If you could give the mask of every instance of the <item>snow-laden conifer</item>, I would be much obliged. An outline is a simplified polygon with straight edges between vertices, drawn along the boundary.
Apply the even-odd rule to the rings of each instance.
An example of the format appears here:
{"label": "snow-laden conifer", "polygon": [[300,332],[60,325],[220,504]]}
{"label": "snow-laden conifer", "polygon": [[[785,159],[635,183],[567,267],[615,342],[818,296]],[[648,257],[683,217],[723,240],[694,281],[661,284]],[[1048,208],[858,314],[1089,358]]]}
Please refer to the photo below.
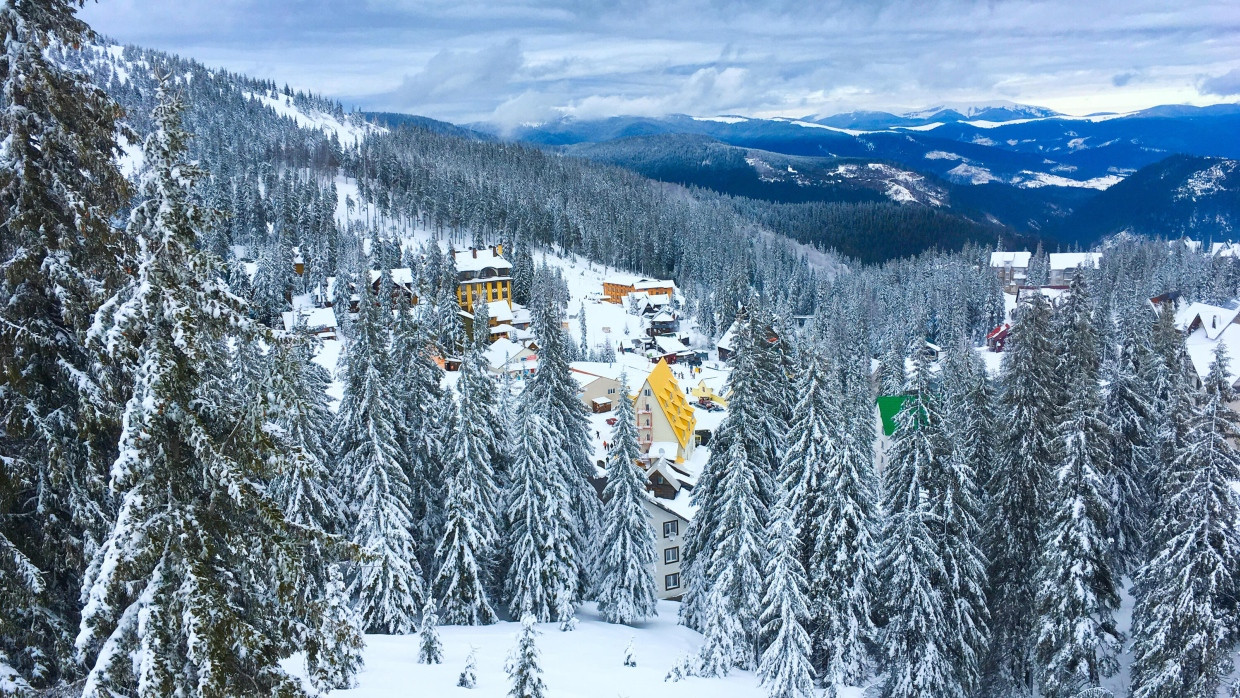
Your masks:
{"label": "snow-laden conifer", "polygon": [[543,698],[547,689],[542,679],[542,671],[539,662],[540,658],[535,639],[538,633],[535,627],[536,619],[532,614],[526,614],[521,617],[521,630],[518,636],[516,645],[511,652],[505,665],[505,669],[512,684],[508,696],[512,698]]}
{"label": "snow-laden conifer", "polygon": [[809,698],[815,694],[811,661],[812,644],[806,626],[810,620],[806,597],[806,584],[799,552],[799,543],[791,521],[791,513],[782,502],[771,511],[769,531],[769,559],[765,570],[767,585],[760,622],[764,646],[758,666],[758,675],[770,698]]}
{"label": "snow-laden conifer", "polygon": [[487,594],[488,559],[491,547],[498,543],[494,512],[499,500],[491,467],[492,455],[488,452],[490,425],[478,424],[471,402],[476,396],[467,386],[465,372],[475,370],[479,356],[471,351],[462,367],[461,390],[454,457],[451,463],[446,494],[446,525],[435,552],[436,575],[432,594],[443,608],[443,623],[451,625],[476,625],[494,623],[497,619]]}
{"label": "snow-laden conifer", "polygon": [[303,625],[311,621],[297,604],[286,604],[288,592],[306,583],[304,551],[309,536],[287,522],[265,492],[265,482],[282,469],[285,456],[265,428],[274,416],[270,395],[231,395],[229,342],[250,342],[260,331],[227,288],[219,261],[199,248],[199,233],[212,222],[210,214],[198,206],[191,191],[201,172],[185,161],[187,135],[180,125],[181,102],[162,81],[152,119],[155,128],[144,144],[143,201],[132,211],[127,231],[138,250],[135,280],[111,302],[110,322],[100,335],[113,360],[132,366],[132,391],[123,415],[118,456],[112,470],[112,486],[121,498],[120,511],[88,580],[77,648],[90,669],[83,696],[240,695],[258,693],[303,696],[301,681],[286,672],[279,661],[299,649]]}
{"label": "snow-laden conifer", "polygon": [[909,395],[898,414],[883,478],[886,521],[880,570],[885,594],[885,615],[888,621],[883,631],[884,661],[888,675],[883,694],[889,698],[912,698],[916,696],[952,696],[965,694],[967,682],[956,665],[957,655],[962,643],[957,640],[951,618],[954,588],[950,585],[943,555],[943,478],[950,452],[943,430],[940,401],[930,386],[927,362],[918,359],[906,389]]}
{"label": "snow-laden conifer", "polygon": [[439,621],[435,603],[429,596],[422,608],[419,629],[419,643],[418,664],[440,664],[443,660],[443,652],[442,643],[439,637],[437,628]]}
{"label": "snow-laden conifer", "polygon": [[985,486],[988,502],[985,552],[988,557],[990,590],[988,596],[993,632],[985,670],[995,690],[1024,695],[1031,692],[1033,679],[1032,650],[1036,638],[1035,583],[1029,565],[1040,558],[1047,513],[1048,484],[1056,462],[1058,410],[1056,353],[1051,341],[1051,307],[1043,294],[1032,294],[1020,305],[1003,354],[997,422],[1001,425],[994,467]]}
{"label": "snow-laden conifer", "polygon": [[314,686],[321,691],[348,689],[356,686],[356,675],[363,665],[362,653],[364,641],[360,626],[360,620],[349,599],[339,565],[330,565],[327,574],[327,581],[321,597],[317,630],[307,648],[307,663],[308,673]]}
{"label": "snow-laden conifer", "polygon": [[823,357],[811,355],[800,385],[800,394],[784,460],[784,475],[787,480],[794,524],[800,528],[799,540],[807,549],[801,555],[806,564],[811,618],[808,628],[812,634],[815,664],[830,697],[844,686],[859,685],[870,668],[869,649],[878,640],[872,619],[874,574],[878,549],[876,539],[879,522],[872,462],[869,453],[857,454],[846,431],[844,401],[822,364]]}
{"label": "snow-laden conifer", "polygon": [[1220,344],[1207,377],[1205,401],[1189,415],[1187,434],[1165,478],[1166,500],[1156,525],[1152,558],[1137,572],[1135,588],[1137,599],[1133,617],[1133,662],[1131,672],[1132,698],[1213,698],[1232,671],[1235,642],[1234,600],[1240,591],[1240,539],[1236,526],[1240,511],[1233,485],[1240,477],[1240,459],[1235,444],[1240,435],[1237,415],[1228,404],[1232,398],[1225,351]]}
{"label": "snow-laden conifer", "polygon": [[477,667],[476,663],[477,647],[472,647],[466,659],[466,663],[464,668],[458,677],[457,686],[463,688],[471,689],[476,687],[477,681]]}
{"label": "snow-laden conifer", "polygon": [[363,627],[372,632],[409,633],[424,598],[422,576],[409,506],[412,493],[396,431],[397,418],[392,409],[394,400],[387,334],[380,301],[363,287],[352,335],[342,358],[344,390],[337,417],[336,446],[341,468],[352,485],[351,500],[353,504],[352,541],[361,548],[365,557],[352,572],[350,589],[358,600]]}
{"label": "snow-laden conifer", "polygon": [[559,606],[564,598],[570,598],[577,587],[579,562],[570,525],[572,512],[568,504],[567,489],[554,468],[547,443],[552,439],[547,424],[539,414],[532,412],[524,416],[505,497],[504,522],[505,526],[504,551],[509,564],[503,584],[508,608],[513,616],[529,616],[544,622],[557,618],[563,619]]}
{"label": "snow-laden conifer", "polygon": [[613,623],[628,623],[657,614],[657,592],[653,575],[656,551],[654,527],[644,504],[647,495],[643,474],[637,463],[640,453],[633,402],[630,398],[626,376],[622,375],[615,413],[616,422],[608,451],[607,482],[603,494],[604,502],[598,556],[596,563],[598,579],[598,609],[604,620]]}
{"label": "snow-laden conifer", "polygon": [[[111,226],[117,211],[129,201],[131,189],[119,171],[117,134],[134,135],[121,123],[122,109],[100,89],[56,57],[48,47],[75,46],[90,41],[91,29],[75,14],[80,3],[68,0],[36,2],[6,2],[0,10],[0,216],[0,408],[0,609],[0,649],[15,681],[43,688],[82,673],[71,652],[84,570],[109,527],[113,512],[106,492],[109,466],[115,455],[117,421],[126,388],[123,374],[116,385],[101,371],[85,338],[96,308],[124,282],[132,252]],[[30,584],[29,570],[39,569],[40,584]]]}

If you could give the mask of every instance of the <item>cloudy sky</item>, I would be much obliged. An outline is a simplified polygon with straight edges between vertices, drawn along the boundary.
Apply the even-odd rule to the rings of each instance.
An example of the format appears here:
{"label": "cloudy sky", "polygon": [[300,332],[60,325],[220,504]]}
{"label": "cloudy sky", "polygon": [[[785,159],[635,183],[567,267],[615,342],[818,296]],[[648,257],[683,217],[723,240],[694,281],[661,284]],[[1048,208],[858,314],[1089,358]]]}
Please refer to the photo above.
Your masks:
{"label": "cloudy sky", "polygon": [[942,103],[1011,100],[1077,114],[1129,110],[1167,103],[1202,104],[1240,100],[1240,4],[1231,0],[496,0],[99,0],[81,13],[97,30],[120,41],[176,52],[204,62],[338,98],[348,106],[421,114],[456,122],[493,121],[503,124],[540,121],[566,114],[581,118],[676,113],[699,115],[802,116],[860,109],[906,110]]}

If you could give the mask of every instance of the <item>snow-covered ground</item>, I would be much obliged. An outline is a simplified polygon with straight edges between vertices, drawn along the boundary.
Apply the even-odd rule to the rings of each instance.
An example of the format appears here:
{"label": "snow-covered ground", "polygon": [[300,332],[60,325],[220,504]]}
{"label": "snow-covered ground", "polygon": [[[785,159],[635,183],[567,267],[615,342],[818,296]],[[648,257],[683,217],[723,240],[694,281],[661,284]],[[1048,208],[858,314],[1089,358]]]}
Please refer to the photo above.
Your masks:
{"label": "snow-covered ground", "polygon": [[[665,675],[681,658],[700,649],[701,635],[676,623],[679,603],[660,601],[657,618],[632,626],[602,623],[593,603],[584,604],[578,613],[579,625],[575,631],[561,632],[556,623],[540,624],[537,642],[547,694],[556,698],[667,697],[706,696],[722,698],[754,698],[765,695],[752,672],[736,671],[726,678],[689,678],[679,682],[664,682]],[[340,698],[405,698],[409,695],[502,698],[511,687],[503,665],[521,626],[516,622],[503,622],[488,626],[468,627],[444,626],[439,629],[444,651],[444,663],[437,665],[417,664],[419,637],[415,634],[402,636],[368,635],[364,670],[358,675],[358,688],[328,694]],[[472,647],[476,649],[478,683],[472,691],[457,687],[457,680]],[[624,667],[625,648],[632,640],[637,667]]]}

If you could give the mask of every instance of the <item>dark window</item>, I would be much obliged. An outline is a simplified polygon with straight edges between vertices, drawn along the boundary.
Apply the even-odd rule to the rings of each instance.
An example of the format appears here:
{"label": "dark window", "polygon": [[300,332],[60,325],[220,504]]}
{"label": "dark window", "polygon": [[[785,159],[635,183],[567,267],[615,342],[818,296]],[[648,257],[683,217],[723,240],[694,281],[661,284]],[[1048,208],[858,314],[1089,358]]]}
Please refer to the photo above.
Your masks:
{"label": "dark window", "polygon": [[680,588],[680,582],[679,573],[673,573],[671,574],[665,575],[665,589],[671,590]]}
{"label": "dark window", "polygon": [[671,564],[679,562],[679,547],[672,547],[664,550],[664,558],[665,564]]}
{"label": "dark window", "polygon": [[678,520],[671,520],[663,523],[663,536],[666,538],[678,535]]}

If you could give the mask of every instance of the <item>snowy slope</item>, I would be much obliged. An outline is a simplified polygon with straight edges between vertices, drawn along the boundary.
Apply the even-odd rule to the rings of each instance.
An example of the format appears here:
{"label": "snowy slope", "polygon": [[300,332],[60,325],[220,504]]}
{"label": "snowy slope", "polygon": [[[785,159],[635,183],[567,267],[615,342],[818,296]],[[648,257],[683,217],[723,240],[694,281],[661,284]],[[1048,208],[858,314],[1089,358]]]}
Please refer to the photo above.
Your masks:
{"label": "snowy slope", "polygon": [[[696,632],[676,624],[679,603],[659,602],[658,617],[634,627],[602,623],[592,602],[578,610],[579,626],[574,632],[559,632],[557,624],[540,624],[537,641],[547,694],[554,698],[683,698],[694,696],[717,698],[757,698],[766,695],[752,672],[737,671],[725,678],[689,678],[679,682],[664,682],[668,670],[683,657],[698,650],[702,637]],[[520,627],[518,623],[506,622],[489,626],[471,627],[444,626],[439,629],[444,649],[443,665],[418,665],[418,636],[367,635],[364,667],[356,689],[328,693],[334,698],[406,698],[411,695],[498,698],[508,695],[509,680],[502,666]],[[478,685],[470,692],[455,686],[471,647],[477,650]],[[623,666],[625,647],[633,641],[637,667]],[[860,691],[848,698],[860,698]]]}

